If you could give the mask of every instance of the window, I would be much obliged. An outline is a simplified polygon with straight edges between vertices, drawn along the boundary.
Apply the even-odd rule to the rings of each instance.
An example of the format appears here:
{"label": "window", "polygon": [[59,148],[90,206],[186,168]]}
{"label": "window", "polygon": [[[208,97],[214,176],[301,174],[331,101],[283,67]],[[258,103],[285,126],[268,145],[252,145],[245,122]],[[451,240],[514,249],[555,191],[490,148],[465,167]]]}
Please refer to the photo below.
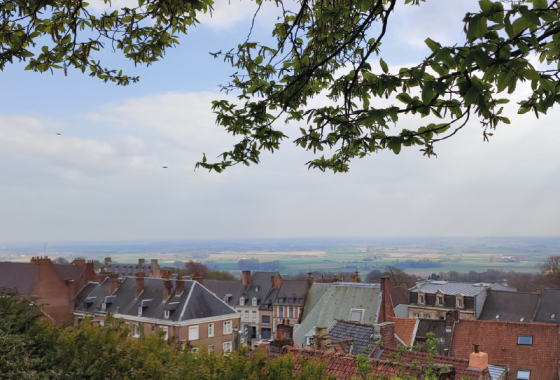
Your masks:
{"label": "window", "polygon": [[223,327],[223,333],[226,334],[231,334],[232,330],[232,322],[230,321],[225,321]]}
{"label": "window", "polygon": [[164,319],[169,319],[170,315],[170,311],[169,310],[165,310],[164,313]]}
{"label": "window", "polygon": [[211,324],[208,324],[208,337],[213,337],[214,335],[214,327],[213,323],[209,323]]}
{"label": "window", "polygon": [[349,316],[350,321],[352,321],[361,322],[363,310],[355,309],[351,309],[350,314],[350,318]]}
{"label": "window", "polygon": [[252,313],[252,319],[255,320],[257,319],[257,313],[258,312],[254,311]]}
{"label": "window", "polygon": [[279,317],[284,317],[284,307],[279,307],[278,312],[279,310]]}
{"label": "window", "polygon": [[424,300],[424,295],[419,295],[418,298],[418,302],[419,304],[423,304],[425,303]]}
{"label": "window", "polygon": [[463,300],[460,298],[458,298],[457,301],[457,306],[458,308],[462,308],[463,306]]}
{"label": "window", "polygon": [[284,303],[284,298],[278,298],[278,302],[280,303]]}
{"label": "window", "polygon": [[437,297],[438,303],[439,306],[443,306],[443,296],[439,296]]}
{"label": "window", "polygon": [[254,297],[252,300],[252,306],[257,306],[257,298]]}
{"label": "window", "polygon": [[313,343],[313,337],[307,337],[307,346],[311,346]]}
{"label": "window", "polygon": [[104,320],[100,320],[99,323],[100,326],[104,326]]}
{"label": "window", "polygon": [[232,343],[230,342],[224,342],[223,345],[223,351],[226,352],[230,352],[232,348]]}
{"label": "window", "polygon": [[270,324],[270,316],[268,315],[263,315],[262,318],[262,323],[265,324]]}
{"label": "window", "polygon": [[163,328],[164,334],[165,332],[164,339],[167,340],[168,340],[169,336],[169,328],[168,326],[164,326]]}
{"label": "window", "polygon": [[520,317],[520,322],[524,322],[524,317],[522,317],[521,319]]}
{"label": "window", "polygon": [[229,303],[229,296],[225,295],[223,300],[225,303]]}
{"label": "window", "polygon": [[249,311],[245,311],[245,319],[249,319]]}
{"label": "window", "polygon": [[213,345],[209,345],[208,348],[208,353],[212,352],[214,351],[214,347]]}
{"label": "window", "polygon": [[190,326],[189,329],[189,339],[190,341],[199,339],[199,326]]}
{"label": "window", "polygon": [[106,303],[104,302],[100,305],[102,305],[102,310],[106,310]]}
{"label": "window", "polygon": [[551,317],[551,319],[555,319],[556,315],[557,314],[552,314]]}
{"label": "window", "polygon": [[152,333],[156,332],[157,326],[158,325],[152,324],[151,327],[151,331]]}
{"label": "window", "polygon": [[424,316],[425,319],[431,319],[431,315],[429,313],[425,313]]}
{"label": "window", "polygon": [[140,333],[139,325],[135,323],[133,331],[134,333],[134,337],[139,337]]}
{"label": "window", "polygon": [[519,380],[529,380],[530,378],[530,370],[518,370],[516,379]]}
{"label": "window", "polygon": [[518,337],[518,345],[532,345],[532,336],[528,336],[520,335]]}
{"label": "window", "polygon": [[142,312],[143,310],[142,306],[139,306],[138,309],[138,316],[142,316]]}
{"label": "window", "polygon": [[294,309],[293,307],[289,307],[289,318],[294,318]]}
{"label": "window", "polygon": [[245,302],[244,298],[242,296],[239,300],[239,304],[242,306],[244,306]]}
{"label": "window", "polygon": [[419,318],[420,317],[419,313],[413,313],[413,317],[415,318]]}

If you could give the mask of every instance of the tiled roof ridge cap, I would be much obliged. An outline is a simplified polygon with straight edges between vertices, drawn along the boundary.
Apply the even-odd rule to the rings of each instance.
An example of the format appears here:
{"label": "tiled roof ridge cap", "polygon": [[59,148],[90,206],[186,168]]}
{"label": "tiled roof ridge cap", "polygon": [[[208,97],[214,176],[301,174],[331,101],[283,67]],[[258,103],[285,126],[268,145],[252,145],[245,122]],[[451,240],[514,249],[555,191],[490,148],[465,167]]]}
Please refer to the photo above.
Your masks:
{"label": "tiled roof ridge cap", "polygon": [[412,321],[416,322],[415,321],[420,318],[413,317],[413,318],[398,317],[392,316],[388,316],[388,319],[403,320],[407,320],[408,322],[408,320]]}
{"label": "tiled roof ridge cap", "polygon": [[538,322],[515,322],[505,321],[483,320],[476,320],[460,319],[460,323],[458,324],[464,324],[465,322],[470,323],[481,323],[488,324],[497,323],[509,325],[529,326],[533,326],[537,325],[540,326],[553,327],[556,329],[558,328],[559,324],[548,323]]}
{"label": "tiled roof ridge cap", "polygon": [[521,291],[514,292],[503,290],[491,289],[491,293],[497,292],[495,293],[512,294],[525,294],[536,295],[540,295],[540,293],[534,292],[519,292]]}
{"label": "tiled roof ridge cap", "polygon": [[371,328],[375,327],[374,324],[366,324],[354,321],[350,321],[341,319],[335,319],[336,322],[341,323],[349,324],[364,327],[371,327]]}

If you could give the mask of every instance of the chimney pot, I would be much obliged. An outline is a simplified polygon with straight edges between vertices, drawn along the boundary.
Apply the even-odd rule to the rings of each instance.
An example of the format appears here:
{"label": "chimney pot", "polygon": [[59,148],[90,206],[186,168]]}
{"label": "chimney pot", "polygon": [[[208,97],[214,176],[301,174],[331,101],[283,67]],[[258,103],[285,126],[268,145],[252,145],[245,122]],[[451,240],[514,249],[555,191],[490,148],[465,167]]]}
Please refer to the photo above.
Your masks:
{"label": "chimney pot", "polygon": [[137,298],[144,289],[144,280],[145,274],[142,272],[138,272],[136,278],[136,289],[135,298]]}
{"label": "chimney pot", "polygon": [[478,369],[482,371],[486,370],[488,367],[488,354],[483,352],[480,352],[478,344],[474,344],[474,352],[470,354],[469,361],[469,367],[474,369]]}
{"label": "chimney pot", "polygon": [[251,282],[251,271],[249,270],[243,270],[242,273],[242,284],[246,286],[247,287],[249,287]]}
{"label": "chimney pot", "polygon": [[164,301],[168,299],[170,297],[172,290],[172,283],[168,275],[167,277],[164,277],[163,286],[163,299]]}
{"label": "chimney pot", "polygon": [[176,284],[176,295],[179,295],[183,293],[184,292],[185,282],[184,284],[183,278],[181,274],[179,274],[177,275]]}
{"label": "chimney pot", "polygon": [[114,273],[110,273],[109,275],[108,273],[109,281],[109,293],[111,294],[117,289],[119,284],[118,281],[118,274]]}
{"label": "chimney pot", "polygon": [[203,283],[203,277],[199,276],[195,276],[197,277],[192,277],[192,280],[197,282],[202,285]]}
{"label": "chimney pot", "polygon": [[145,259],[141,258],[142,259],[138,259],[138,264],[141,265],[145,263]]}

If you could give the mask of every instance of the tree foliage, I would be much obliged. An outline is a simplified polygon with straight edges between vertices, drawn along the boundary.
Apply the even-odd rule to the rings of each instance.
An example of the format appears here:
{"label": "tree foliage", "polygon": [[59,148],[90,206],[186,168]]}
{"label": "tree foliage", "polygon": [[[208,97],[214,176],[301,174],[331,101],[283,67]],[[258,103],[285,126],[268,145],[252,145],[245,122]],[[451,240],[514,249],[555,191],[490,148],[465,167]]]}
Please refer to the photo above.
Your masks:
{"label": "tree foliage", "polygon": [[[346,173],[353,158],[362,158],[384,149],[399,153],[403,147],[416,146],[427,156],[435,155],[434,144],[455,135],[473,116],[481,120],[483,139],[488,140],[498,125],[511,123],[502,113],[503,107],[522,82],[530,82],[530,95],[519,104],[518,114],[534,112],[537,118],[558,102],[558,85],[560,41],[559,1],[534,0],[506,9],[501,1],[481,0],[479,12],[466,14],[463,20],[466,39],[463,45],[445,46],[429,38],[424,41],[432,53],[416,65],[402,68],[395,73],[382,58],[382,42],[389,28],[397,0],[299,0],[295,11],[284,9],[283,18],[274,26],[273,35],[277,44],[268,46],[249,39],[236,48],[224,53],[215,53],[238,70],[233,79],[224,89],[238,94],[238,101],[217,100],[212,105],[217,115],[217,123],[241,139],[232,150],[224,152],[217,163],[209,162],[205,155],[198,166],[219,172],[232,165],[258,163],[262,151],[275,151],[288,136],[278,127],[282,120],[305,125],[295,143],[305,149],[322,152],[326,149],[334,152],[308,162],[308,167]],[[398,129],[402,115],[416,115],[420,125],[415,129]],[[537,69],[529,60],[536,55],[546,69]],[[421,123],[420,119],[431,115],[440,120],[435,123]],[[374,59],[378,57],[381,70],[376,70]],[[419,0],[403,0],[407,3],[419,4]],[[312,103],[317,96],[325,100]]]}
{"label": "tree foliage", "polygon": [[538,264],[538,268],[539,268],[546,284],[554,288],[560,288],[560,256],[549,256],[547,260],[542,263]]}

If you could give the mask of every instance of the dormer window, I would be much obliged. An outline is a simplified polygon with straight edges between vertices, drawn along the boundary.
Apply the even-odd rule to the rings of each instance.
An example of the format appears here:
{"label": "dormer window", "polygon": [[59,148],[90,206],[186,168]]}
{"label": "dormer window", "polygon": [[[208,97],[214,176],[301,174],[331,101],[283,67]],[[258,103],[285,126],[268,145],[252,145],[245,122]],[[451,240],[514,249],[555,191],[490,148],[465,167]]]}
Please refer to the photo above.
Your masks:
{"label": "dormer window", "polygon": [[555,319],[556,315],[557,314],[552,314],[551,317],[551,319]]}
{"label": "dormer window", "polygon": [[438,306],[443,306],[443,296],[439,296],[438,294],[437,298]]}
{"label": "dormer window", "polygon": [[423,304],[421,305],[425,304],[425,300],[424,295],[425,294],[421,293],[419,294],[418,295],[418,304]]}
{"label": "dormer window", "polygon": [[255,291],[258,292],[260,288],[259,284],[258,286],[257,284]]}
{"label": "dormer window", "polygon": [[242,296],[239,300],[239,302],[240,306],[244,306],[245,304],[245,300]]}
{"label": "dormer window", "polygon": [[138,316],[142,316],[143,308],[144,307],[140,306],[138,308]]}
{"label": "dormer window", "polygon": [[170,311],[169,310],[165,310],[164,313],[164,319],[169,319],[170,315]]}
{"label": "dormer window", "polygon": [[257,299],[255,296],[252,300],[252,306],[257,306]]}

